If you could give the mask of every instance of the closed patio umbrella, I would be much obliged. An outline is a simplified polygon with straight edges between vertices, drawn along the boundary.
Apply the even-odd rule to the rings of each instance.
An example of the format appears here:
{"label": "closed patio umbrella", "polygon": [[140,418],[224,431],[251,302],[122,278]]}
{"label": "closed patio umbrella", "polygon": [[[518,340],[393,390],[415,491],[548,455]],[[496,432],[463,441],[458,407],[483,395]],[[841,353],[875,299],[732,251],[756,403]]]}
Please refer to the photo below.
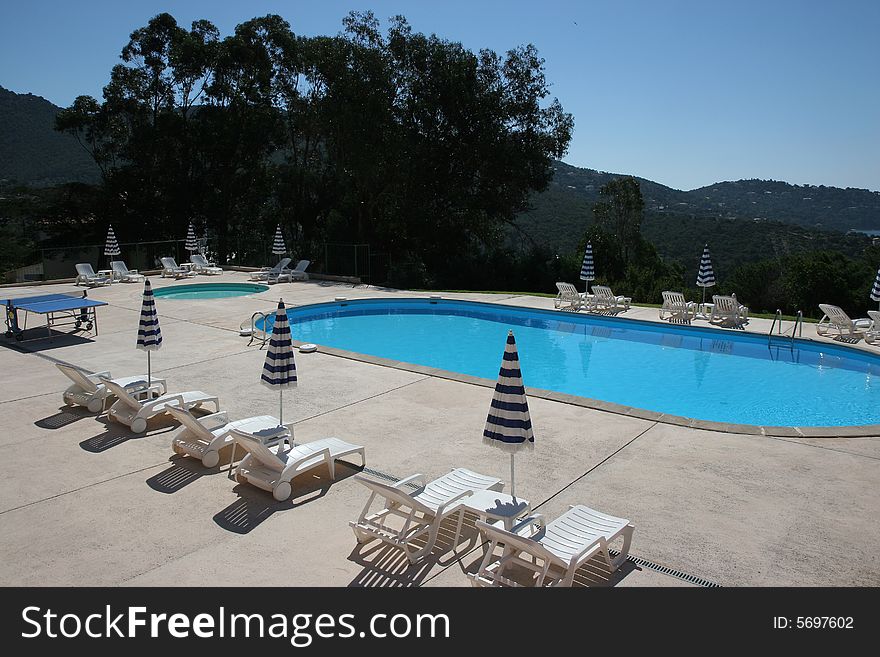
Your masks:
{"label": "closed patio umbrella", "polygon": [[595,280],[595,274],[593,256],[591,244],[589,242],[586,247],[585,253],[580,274],[580,280],[586,281],[585,289],[585,293],[589,292],[588,285],[589,287],[589,281]]}
{"label": "closed patio umbrella", "polygon": [[706,244],[702,253],[696,283],[697,286],[703,288],[703,296],[701,309],[701,313],[705,316],[705,300],[706,288],[714,286],[716,281],[709,252],[708,245]]}
{"label": "closed patio umbrella", "polygon": [[511,479],[511,495],[515,497],[515,481],[514,458],[516,452],[525,449],[534,449],[534,438],[527,400],[523,383],[516,344],[512,329],[508,335],[498,379],[491,403],[483,436],[484,443],[503,450],[510,454]]}
{"label": "closed patio umbrella", "polygon": [[277,255],[284,255],[287,253],[287,249],[285,245],[281,228],[280,224],[278,224],[276,232],[274,238],[272,249],[272,254]]}
{"label": "closed patio umbrella", "polygon": [[151,382],[151,365],[150,356],[151,352],[160,348],[162,344],[162,339],[153,292],[149,280],[145,278],[142,306],[139,323],[137,342],[137,349],[146,351],[148,358],[148,387]]}
{"label": "closed patio umbrella", "polygon": [[104,250],[104,254],[110,258],[120,255],[121,251],[112,227],[112,225],[109,225]]}
{"label": "closed patio umbrella", "polygon": [[280,299],[275,316],[275,320],[264,363],[261,378],[261,384],[279,391],[279,416],[280,424],[283,424],[283,389],[288,388],[293,388],[297,386],[297,373],[289,323],[283,300]]}
{"label": "closed patio umbrella", "polygon": [[199,250],[199,245],[198,240],[196,237],[194,228],[192,223],[190,221],[188,228],[185,245],[185,249],[191,252],[191,254]]}

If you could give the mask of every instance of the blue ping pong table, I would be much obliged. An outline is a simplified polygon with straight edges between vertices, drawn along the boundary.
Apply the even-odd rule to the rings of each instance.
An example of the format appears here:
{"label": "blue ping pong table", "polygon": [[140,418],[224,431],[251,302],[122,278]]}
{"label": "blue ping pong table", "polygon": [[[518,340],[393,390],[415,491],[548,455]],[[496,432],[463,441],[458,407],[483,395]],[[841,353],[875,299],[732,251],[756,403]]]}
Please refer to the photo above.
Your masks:
{"label": "blue ping pong table", "polygon": [[[32,313],[45,316],[48,337],[52,337],[52,328],[60,326],[74,326],[75,331],[83,330],[89,333],[94,327],[94,335],[97,335],[97,307],[107,305],[106,302],[88,299],[84,291],[81,296],[76,296],[61,294],[53,294],[5,299],[0,299],[0,303],[5,307],[6,329],[6,338],[14,337],[19,341],[24,341],[24,333],[27,328],[27,316]],[[23,321],[19,324],[19,310],[23,313]]]}

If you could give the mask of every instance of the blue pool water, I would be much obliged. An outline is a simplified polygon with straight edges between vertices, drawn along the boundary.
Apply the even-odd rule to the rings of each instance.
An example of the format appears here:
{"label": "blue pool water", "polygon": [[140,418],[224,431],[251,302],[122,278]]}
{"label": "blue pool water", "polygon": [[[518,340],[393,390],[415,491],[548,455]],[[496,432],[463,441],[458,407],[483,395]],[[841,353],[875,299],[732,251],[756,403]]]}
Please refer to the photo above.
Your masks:
{"label": "blue pool water", "polygon": [[270,288],[265,285],[241,283],[207,283],[203,284],[175,285],[154,290],[154,296],[171,299],[195,299],[200,300],[239,297],[266,291]]}
{"label": "blue pool water", "polygon": [[880,423],[880,358],[831,344],[798,341],[793,350],[786,339],[768,347],[767,336],[711,329],[457,301],[389,300],[384,299],[313,305],[288,309],[294,339],[490,379],[497,377],[508,329],[515,331],[525,385],[686,417],[715,421],[770,426],[836,426]]}

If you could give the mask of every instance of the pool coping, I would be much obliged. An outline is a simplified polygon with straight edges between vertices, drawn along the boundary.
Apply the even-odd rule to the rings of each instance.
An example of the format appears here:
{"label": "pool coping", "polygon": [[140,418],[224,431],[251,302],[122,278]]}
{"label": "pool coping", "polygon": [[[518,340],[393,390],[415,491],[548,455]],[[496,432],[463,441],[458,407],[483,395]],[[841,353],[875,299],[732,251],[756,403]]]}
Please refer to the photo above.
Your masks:
{"label": "pool coping", "polygon": [[[837,426],[768,426],[718,422],[685,417],[554,391],[526,386],[526,391],[529,396],[610,413],[669,425],[722,433],[781,438],[833,438],[880,437],[880,424]],[[341,349],[318,344],[318,352],[343,358],[482,387],[495,389],[496,381],[475,376]],[[306,304],[290,304],[287,309],[314,306],[333,305],[333,302]],[[368,300],[385,300],[385,297],[365,297],[361,299],[345,299],[345,302]],[[646,320],[615,317],[615,319],[632,321],[640,323],[653,323]],[[307,343],[293,340],[295,348]],[[476,302],[489,305],[503,305],[486,302]],[[806,341],[815,342],[809,338],[798,338]],[[459,300],[446,297],[448,301]]]}

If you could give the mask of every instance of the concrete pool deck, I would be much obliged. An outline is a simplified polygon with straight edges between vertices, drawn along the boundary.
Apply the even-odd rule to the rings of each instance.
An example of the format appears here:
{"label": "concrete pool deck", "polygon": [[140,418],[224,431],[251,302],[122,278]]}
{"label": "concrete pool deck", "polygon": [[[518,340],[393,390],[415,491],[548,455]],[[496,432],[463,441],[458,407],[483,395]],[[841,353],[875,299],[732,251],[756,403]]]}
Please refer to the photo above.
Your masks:
{"label": "concrete pool deck", "polygon": [[[89,291],[89,297],[110,304],[98,309],[101,334],[92,340],[66,336],[19,344],[4,338],[0,350],[0,415],[6,474],[0,486],[0,585],[91,585],[466,586],[482,555],[471,531],[455,553],[442,541],[427,561],[411,567],[399,551],[373,543],[358,547],[349,526],[367,499],[367,490],[350,477],[357,469],[342,466],[332,486],[325,471],[295,480],[292,500],[279,504],[268,494],[173,455],[169,446],[176,424],[152,420],[146,434],[136,438],[122,426],[60,403],[66,380],[54,366],[56,360],[120,376],[145,371],[145,354],[134,348],[142,285],[117,284]],[[627,564],[609,580],[597,572],[580,583],[625,586],[758,585],[877,586],[880,576],[876,547],[880,542],[880,434],[816,438],[803,430],[775,436],[711,430],[533,396],[529,402],[538,446],[517,460],[517,491],[549,520],[577,502],[631,520],[636,527],[630,554],[645,561]],[[432,479],[459,465],[507,479],[507,457],[480,442],[492,388],[423,371],[411,371],[321,352],[297,355],[300,387],[285,394],[285,420],[293,423],[298,443],[332,435],[366,446],[367,468],[398,478],[420,471]],[[255,296],[201,301],[157,299],[164,347],[153,355],[154,374],[167,379],[170,392],[198,388],[217,395],[232,418],[277,412],[278,396],[257,383],[265,353],[239,334],[239,324],[254,312],[272,309],[281,295],[289,305],[331,301],[336,297],[427,296],[416,293],[321,281],[280,284]],[[472,293],[442,296],[552,309],[552,298]],[[3,297],[77,290],[70,284],[3,289]],[[245,282],[246,273],[228,272],[221,276],[181,282]],[[657,321],[657,309],[634,307],[622,316]],[[748,329],[766,334],[771,320],[754,319]],[[152,276],[155,288],[179,283]],[[815,337],[813,325],[807,324],[803,337]]]}

